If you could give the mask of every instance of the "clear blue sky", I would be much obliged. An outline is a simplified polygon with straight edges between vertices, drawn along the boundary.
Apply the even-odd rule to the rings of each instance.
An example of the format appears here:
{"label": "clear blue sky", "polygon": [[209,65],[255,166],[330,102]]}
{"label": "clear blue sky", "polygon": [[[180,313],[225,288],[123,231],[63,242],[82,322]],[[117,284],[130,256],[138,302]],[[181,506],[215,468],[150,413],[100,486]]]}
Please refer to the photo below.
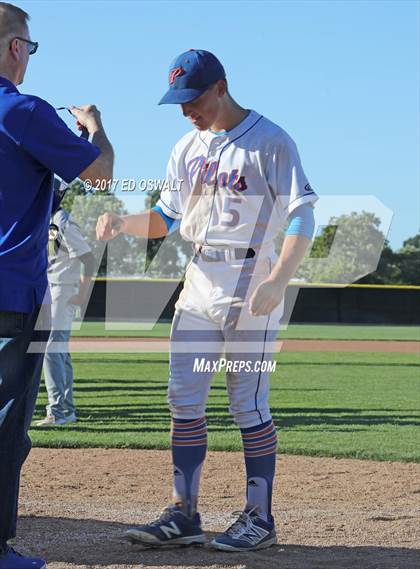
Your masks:
{"label": "clear blue sky", "polygon": [[393,247],[399,247],[403,240],[419,231],[419,3],[415,1],[341,1],[213,2],[71,1],[14,1],[31,14],[31,36],[40,43],[39,51],[32,59],[22,91],[37,94],[57,106],[95,102],[102,112],[104,123],[117,153],[115,178],[164,178],[166,164],[172,145],[190,128],[177,106],[158,107],[157,102],[167,87],[167,69],[175,55],[192,47],[213,51],[222,61],[228,74],[231,92],[241,105],[257,110],[287,130],[298,144],[305,170],[314,188],[322,195],[373,194],[395,213],[389,237]]}

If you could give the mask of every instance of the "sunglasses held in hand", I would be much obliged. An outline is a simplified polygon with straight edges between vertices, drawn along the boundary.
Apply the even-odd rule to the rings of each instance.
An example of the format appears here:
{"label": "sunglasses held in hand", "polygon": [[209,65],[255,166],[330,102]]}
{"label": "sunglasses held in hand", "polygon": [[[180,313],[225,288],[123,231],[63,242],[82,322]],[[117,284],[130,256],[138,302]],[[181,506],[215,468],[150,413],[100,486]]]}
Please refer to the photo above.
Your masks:
{"label": "sunglasses held in hand", "polygon": [[[81,132],[81,138],[87,139],[89,138],[89,134],[88,130],[84,127],[82,127]],[[73,116],[74,116],[71,112],[70,108],[66,107],[59,107],[55,109],[58,110],[66,110]]]}

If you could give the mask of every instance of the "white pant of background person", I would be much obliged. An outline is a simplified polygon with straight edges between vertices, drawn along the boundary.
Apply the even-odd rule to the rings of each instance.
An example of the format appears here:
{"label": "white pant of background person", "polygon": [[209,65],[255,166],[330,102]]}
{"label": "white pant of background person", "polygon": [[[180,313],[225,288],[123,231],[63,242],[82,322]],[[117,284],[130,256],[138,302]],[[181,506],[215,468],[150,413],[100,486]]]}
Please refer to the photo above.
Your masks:
{"label": "white pant of background person", "polygon": [[[271,419],[269,404],[269,373],[261,370],[261,363],[272,361],[274,346],[284,308],[284,301],[268,316],[253,317],[248,311],[248,300],[258,284],[268,277],[277,258],[272,246],[258,253],[256,257],[241,260],[205,261],[199,253],[188,266],[183,290],[177,303],[171,333],[170,373],[168,395],[168,400],[173,418],[192,419],[204,416],[211,380],[214,374],[213,370],[201,371],[194,370],[194,362],[202,358],[206,361],[217,362],[222,354],[231,365],[231,371],[227,371],[226,375],[231,414],[239,427],[245,428],[264,423]],[[240,369],[232,363],[244,361],[249,364],[248,369]],[[207,248],[210,256],[213,248]]]}
{"label": "white pant of background person", "polygon": [[57,420],[66,419],[75,414],[75,409],[73,401],[73,371],[69,347],[69,342],[72,324],[75,314],[75,305],[69,303],[70,298],[77,294],[79,285],[67,284],[50,284],[52,300],[52,327],[47,346],[43,367],[48,398],[47,415],[52,416]]}

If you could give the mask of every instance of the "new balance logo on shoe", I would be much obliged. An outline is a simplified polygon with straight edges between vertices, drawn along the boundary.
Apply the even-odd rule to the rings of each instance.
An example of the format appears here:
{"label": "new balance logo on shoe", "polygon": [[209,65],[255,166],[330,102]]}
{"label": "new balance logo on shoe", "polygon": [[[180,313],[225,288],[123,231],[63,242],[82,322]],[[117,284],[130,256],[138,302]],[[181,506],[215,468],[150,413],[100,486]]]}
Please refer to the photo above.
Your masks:
{"label": "new balance logo on shoe", "polygon": [[205,544],[206,538],[201,528],[201,522],[200,515],[197,513],[191,517],[187,516],[177,504],[166,507],[158,519],[150,523],[132,528],[125,532],[125,536],[131,543],[138,543],[149,546],[161,546],[171,544],[184,546]]}
{"label": "new balance logo on shoe", "polygon": [[181,535],[181,531],[175,523],[176,522],[170,522],[171,527],[162,525],[160,526],[160,530],[164,533],[167,538],[170,539],[172,535],[179,536]]}
{"label": "new balance logo on shoe", "polygon": [[238,538],[251,544],[252,545],[258,544],[262,540],[269,535],[270,532],[263,529],[255,525],[251,525]]}
{"label": "new balance logo on shoe", "polygon": [[234,513],[239,515],[237,521],[233,524],[222,534],[215,538],[212,542],[212,546],[223,551],[251,551],[268,548],[275,544],[277,541],[273,517],[269,515],[267,520],[260,517],[257,512],[257,508],[255,507],[248,511]]}

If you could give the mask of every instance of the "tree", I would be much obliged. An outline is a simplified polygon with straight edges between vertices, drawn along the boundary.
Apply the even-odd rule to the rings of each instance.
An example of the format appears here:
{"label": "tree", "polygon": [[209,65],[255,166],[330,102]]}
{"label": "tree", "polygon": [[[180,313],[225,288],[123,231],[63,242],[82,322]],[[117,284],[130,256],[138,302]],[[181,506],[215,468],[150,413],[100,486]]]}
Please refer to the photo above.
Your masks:
{"label": "tree", "polygon": [[401,281],[401,269],[399,266],[399,259],[397,254],[392,249],[389,244],[388,240],[386,240],[380,258],[377,269],[373,272],[367,275],[358,281],[357,284],[394,284]]}
{"label": "tree", "polygon": [[308,282],[350,284],[376,269],[385,238],[380,228],[381,220],[371,212],[361,211],[330,218],[328,225],[322,228],[320,235],[315,238],[312,246],[307,253],[298,271],[296,276]]}
{"label": "tree", "polygon": [[400,270],[400,282],[403,284],[420,285],[420,233],[408,239],[403,242],[403,247],[397,251],[398,259],[398,263]]}
{"label": "tree", "polygon": [[79,180],[77,180],[71,184],[68,190],[67,190],[61,203],[61,207],[67,211],[71,212],[75,198],[78,196],[84,196],[89,195],[85,188],[84,184]]}
{"label": "tree", "polygon": [[413,249],[420,250],[420,232],[413,237],[409,238],[403,242],[403,248],[408,247]]}
{"label": "tree", "polygon": [[134,237],[119,235],[113,242],[104,255],[104,242],[96,241],[96,225],[98,217],[106,211],[123,215],[127,214],[123,202],[117,197],[109,192],[96,191],[89,195],[80,191],[80,186],[77,184],[72,192],[68,197],[68,201],[71,205],[71,212],[72,218],[79,226],[82,233],[87,239],[98,262],[101,258],[98,275],[102,276],[107,274],[107,267],[109,276],[117,275],[126,276],[133,276],[144,271],[145,256]]}
{"label": "tree", "polygon": [[359,281],[360,284],[389,284],[412,285],[420,285],[420,234],[403,241],[403,246],[398,250],[394,252],[387,241],[381,255],[377,270]]}

